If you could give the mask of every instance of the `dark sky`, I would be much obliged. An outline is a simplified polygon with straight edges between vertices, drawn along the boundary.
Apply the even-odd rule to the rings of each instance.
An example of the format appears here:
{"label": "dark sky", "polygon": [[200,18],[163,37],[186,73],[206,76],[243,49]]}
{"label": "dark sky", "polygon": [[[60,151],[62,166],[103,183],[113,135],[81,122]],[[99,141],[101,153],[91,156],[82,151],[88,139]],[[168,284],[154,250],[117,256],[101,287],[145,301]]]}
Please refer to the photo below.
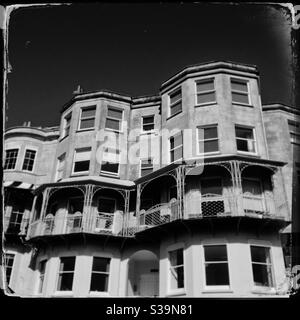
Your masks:
{"label": "dark sky", "polygon": [[63,104],[72,98],[72,93],[79,83],[86,91],[94,91],[104,89],[127,95],[136,96],[158,94],[161,83],[186,66],[216,60],[226,60],[257,65],[261,75],[262,99],[264,104],[276,102],[292,105],[292,73],[290,39],[290,19],[288,11],[269,5],[173,4],[122,4],[94,4],[16,9],[11,15],[9,27],[9,60],[13,70],[8,76],[8,96],[7,127],[22,125],[24,121],[31,121],[32,126],[50,126],[59,124],[60,110]]}

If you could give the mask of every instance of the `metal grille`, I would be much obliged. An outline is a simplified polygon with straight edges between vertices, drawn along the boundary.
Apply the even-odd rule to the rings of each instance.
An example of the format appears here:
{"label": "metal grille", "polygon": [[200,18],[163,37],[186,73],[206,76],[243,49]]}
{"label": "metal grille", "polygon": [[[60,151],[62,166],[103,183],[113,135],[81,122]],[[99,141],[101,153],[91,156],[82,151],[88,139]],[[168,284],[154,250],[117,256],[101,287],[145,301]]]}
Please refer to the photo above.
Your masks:
{"label": "metal grille", "polygon": [[108,213],[98,212],[98,215],[96,219],[95,230],[95,232],[112,232],[113,222],[113,216],[115,215]]}

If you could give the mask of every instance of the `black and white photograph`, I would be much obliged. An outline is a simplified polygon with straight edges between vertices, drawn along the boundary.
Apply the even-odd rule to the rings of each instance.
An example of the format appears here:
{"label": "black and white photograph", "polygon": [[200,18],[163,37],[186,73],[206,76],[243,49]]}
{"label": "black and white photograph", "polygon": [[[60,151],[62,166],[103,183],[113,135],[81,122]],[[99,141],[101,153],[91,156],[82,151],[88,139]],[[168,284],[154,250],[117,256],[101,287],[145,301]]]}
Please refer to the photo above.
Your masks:
{"label": "black and white photograph", "polygon": [[295,217],[300,179],[300,112],[295,99],[295,71],[297,67],[293,35],[300,26],[299,8],[290,4],[246,3],[120,3],[52,3],[2,6],[2,27],[4,39],[2,229],[1,290],[8,298],[73,298],[91,298],[171,298],[179,303],[144,309],[138,308],[138,300],[127,309],[112,303],[106,310],[106,315],[124,315],[131,319],[151,315],[192,315],[192,306],[180,298],[250,299],[289,298],[299,290],[300,266],[295,262],[299,249],[294,223],[300,219]]}

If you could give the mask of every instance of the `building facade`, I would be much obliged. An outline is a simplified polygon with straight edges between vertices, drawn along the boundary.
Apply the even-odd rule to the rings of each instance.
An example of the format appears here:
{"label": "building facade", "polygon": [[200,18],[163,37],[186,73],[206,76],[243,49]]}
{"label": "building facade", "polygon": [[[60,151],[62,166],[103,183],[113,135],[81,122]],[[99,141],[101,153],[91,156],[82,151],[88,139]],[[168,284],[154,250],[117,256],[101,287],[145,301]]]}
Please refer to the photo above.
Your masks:
{"label": "building facade", "polygon": [[10,128],[5,131],[4,190],[4,258],[6,290],[19,296],[64,297],[120,297],[143,296],[176,297],[226,297],[284,295],[286,291],[286,269],[289,265],[289,243],[282,233],[291,221],[293,184],[300,182],[293,177],[300,162],[296,158],[296,151],[300,144],[298,129],[300,125],[299,114],[296,109],[281,104],[261,105],[259,74],[256,66],[224,62],[212,62],[186,68],[163,83],[157,96],[134,98],[105,91],[75,94],[61,109],[61,121],[58,127],[40,128],[25,126]]}

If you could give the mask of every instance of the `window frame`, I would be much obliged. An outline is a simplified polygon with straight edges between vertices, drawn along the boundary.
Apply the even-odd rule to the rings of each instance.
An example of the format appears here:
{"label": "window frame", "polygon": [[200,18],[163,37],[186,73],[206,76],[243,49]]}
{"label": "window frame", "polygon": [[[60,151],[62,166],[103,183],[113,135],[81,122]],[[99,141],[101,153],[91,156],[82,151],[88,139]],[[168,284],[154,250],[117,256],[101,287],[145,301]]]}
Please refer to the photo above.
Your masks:
{"label": "window frame", "polygon": [[145,160],[151,160],[152,170],[151,174],[153,171],[154,173],[154,168],[153,157],[150,157],[146,158],[141,158],[140,161],[140,171],[139,169],[140,177],[142,177],[146,175],[142,175],[142,168],[143,170],[142,165],[142,161]]}
{"label": "window frame", "polygon": [[[230,269],[230,265],[229,252],[227,243],[221,242],[217,242],[213,243],[203,243],[202,245],[202,249],[203,269],[203,274],[204,284],[203,282],[204,291],[223,292],[227,292],[231,291],[231,282]],[[224,264],[225,262],[227,263],[228,273],[228,285],[207,285],[206,267],[206,263],[213,263],[217,264],[222,263]],[[206,262],[205,255],[205,247],[209,247],[210,246],[225,246],[226,249],[227,261],[218,261],[217,262],[213,261]]]}
{"label": "window frame", "polygon": [[[182,161],[184,158],[184,137],[182,129],[181,131],[169,137],[168,141],[169,151],[169,162],[170,164],[175,163],[178,161]],[[175,141],[175,137],[179,135],[183,136],[182,137],[182,144],[180,146],[174,147],[175,148],[171,149],[171,138],[174,138]],[[179,148],[182,148],[182,157],[173,161],[171,161],[171,154],[172,150],[174,153],[174,151]]]}
{"label": "window frame", "polygon": [[[106,111],[105,126],[105,130],[110,131],[121,133],[123,132],[123,125],[124,113],[124,109],[122,108],[109,105],[108,104]],[[107,119],[110,119],[116,121],[116,120],[120,122],[119,129],[119,130],[114,129],[110,128],[107,128]],[[119,119],[114,117],[108,116],[108,112],[110,108],[111,109],[117,111],[121,111],[122,113],[122,119]]]}
{"label": "window frame", "polygon": [[[220,139],[219,133],[218,124],[210,124],[212,125],[197,126],[197,133],[196,131],[197,137],[197,142],[196,149],[197,155],[210,155],[219,154],[220,152]],[[217,151],[205,152],[201,153],[200,151],[199,144],[200,141],[206,142],[204,141],[214,141],[212,140],[217,140],[218,145],[218,149]],[[214,128],[212,127],[216,127],[217,131],[217,138],[212,138],[205,140],[203,136],[203,140],[200,140],[199,138],[198,131],[199,129]]]}
{"label": "window frame", "polygon": [[[80,111],[78,124],[77,131],[87,131],[95,129],[96,117],[97,107],[96,103],[95,105],[89,105],[80,107]],[[93,127],[83,128],[81,128],[80,129],[82,120],[91,120],[89,119],[94,119],[94,122]],[[95,109],[95,113],[94,116],[90,116],[82,118],[82,112],[87,109]]]}
{"label": "window frame", "polygon": [[[110,148],[106,147],[106,149],[111,149],[119,152],[115,154],[119,155],[118,156],[118,162],[116,162],[104,161],[104,154],[107,153],[109,153],[104,149],[103,151],[101,163],[100,170],[100,175],[108,176],[113,177],[119,177],[120,175],[120,163],[121,151],[120,149]],[[103,162],[108,163],[114,164],[118,164],[118,171],[117,173],[109,171],[102,170],[102,164]],[[111,152],[110,154],[112,154]]]}
{"label": "window frame", "polygon": [[[74,281],[75,277],[76,263],[77,258],[75,254],[74,256],[61,256],[59,257],[56,282],[55,287],[55,293],[59,295],[64,295],[73,294]],[[73,273],[72,285],[72,289],[70,290],[60,290],[58,287],[59,282],[59,278],[61,273]],[[62,272],[60,271],[61,261],[62,258],[74,258],[74,267],[73,271]]]}
{"label": "window frame", "polygon": [[[141,133],[144,134],[150,134],[155,132],[155,115],[153,114],[149,115],[144,115],[142,116],[141,127]],[[151,118],[149,117],[153,117],[153,123],[149,123],[152,124],[153,124],[153,129],[149,130],[144,130],[144,118]],[[145,124],[148,125],[150,124]]]}
{"label": "window frame", "polygon": [[72,170],[72,176],[80,175],[84,175],[89,174],[90,169],[91,159],[89,159],[89,169],[85,171],[81,171],[77,172],[74,171],[75,167],[75,163],[76,155],[78,151],[77,150],[89,149],[90,151],[90,155],[92,151],[92,147],[83,147],[81,148],[75,148],[73,157]]}
{"label": "window frame", "polygon": [[[258,155],[258,146],[256,136],[256,132],[255,127],[251,126],[244,125],[238,124],[236,124],[234,125],[235,129],[235,141],[237,153],[248,155]],[[244,138],[240,138],[237,137],[236,130],[237,127],[244,129],[251,129],[253,134],[253,140],[254,144],[255,152],[247,151],[238,150],[237,141],[238,139],[240,140],[249,141],[249,140]]]}
{"label": "window frame", "polygon": [[[28,147],[25,147],[24,155],[22,165],[22,171],[27,172],[33,173],[35,170],[36,163],[37,161],[36,162],[38,151],[38,149],[34,147],[30,147],[32,146]],[[23,169],[26,156],[26,152],[28,151],[34,151],[35,153],[35,155],[33,161],[32,170],[29,170]]]}
{"label": "window frame", "polygon": [[[185,294],[186,290],[186,271],[185,264],[186,260],[185,255],[185,247],[183,243],[179,243],[171,246],[167,248],[167,295],[178,295]],[[183,288],[172,288],[171,285],[171,275],[172,277],[171,271],[171,267],[175,267],[171,265],[170,254],[170,252],[173,252],[178,250],[182,250],[183,264],[175,266],[176,268],[183,267]]]}
{"label": "window frame", "polygon": [[[37,293],[41,295],[43,294],[45,283],[46,274],[47,264],[48,260],[46,259],[41,259],[39,262],[39,267],[38,284]],[[41,263],[45,263],[44,269],[42,274],[41,270]]]}
{"label": "window frame", "polygon": [[[63,116],[63,121],[62,132],[61,139],[68,137],[70,134],[71,123],[72,117],[72,111],[68,111],[70,112],[66,113],[64,117]],[[66,119],[70,116],[69,125]]]}
{"label": "window frame", "polygon": [[[217,99],[216,92],[217,94],[216,87],[216,78],[214,77],[207,77],[209,78],[204,78],[195,80],[195,106],[197,107],[214,104],[217,104]],[[197,85],[202,82],[209,82],[207,81],[212,80],[214,88],[213,90],[208,90],[202,91],[199,93],[197,89]],[[207,94],[207,93],[211,93],[214,92],[215,94],[215,99],[216,100],[212,101],[201,103],[198,102],[198,95]]]}
{"label": "window frame", "polygon": [[[168,118],[169,118],[173,117],[183,112],[183,103],[182,90],[182,86],[178,86],[169,93],[168,94],[168,107],[169,105],[168,112]],[[180,111],[177,112],[172,114],[171,109],[172,111],[172,106],[176,105],[179,101],[181,103],[181,107]],[[181,98],[172,103],[171,102],[171,95],[173,95],[178,92],[179,90],[181,94]]]}
{"label": "window frame", "polygon": [[[12,280],[12,277],[14,273],[14,266],[16,257],[16,253],[15,252],[7,251],[8,252],[4,252],[4,256],[5,268],[5,272],[4,276],[5,280],[5,288],[6,286],[10,287],[10,284]],[[6,256],[8,255],[13,256],[12,261],[13,259],[12,265],[10,267],[9,281],[7,281],[7,265]]]}
{"label": "window frame", "polygon": [[[3,166],[3,170],[12,171],[16,170],[17,164],[18,164],[18,160],[20,153],[20,146],[16,147],[6,148],[5,151],[5,157]],[[17,150],[16,160],[15,163],[14,168],[9,169],[5,169],[5,165],[7,157],[6,152],[11,150]]]}
{"label": "window frame", "polygon": [[[230,82],[231,102],[233,105],[252,106],[252,103],[250,93],[250,85],[249,79],[242,78],[238,77],[230,77]],[[232,86],[232,82],[241,83],[243,83],[247,85],[247,91],[248,103],[246,103],[235,101],[233,99],[233,94],[231,93],[243,94],[241,95],[246,95],[245,91],[233,90]]]}
{"label": "window frame", "polygon": [[[110,292],[111,274],[111,266],[112,258],[109,256],[93,256],[92,258],[90,278],[89,293],[89,294],[94,295],[108,294]],[[106,274],[108,278],[107,285],[107,290],[105,291],[92,291],[91,289],[92,279],[93,273],[102,274]],[[110,259],[108,264],[109,266],[109,271],[107,272],[97,271],[93,271],[93,266],[94,258]]]}
{"label": "window frame", "polygon": [[[274,270],[274,266],[272,254],[272,248],[270,245],[254,243],[250,243],[249,246],[249,252],[250,256],[252,281],[253,286],[254,290],[263,291],[267,291],[274,290],[276,286],[275,275]],[[269,257],[271,262],[269,265],[271,272],[271,285],[269,286],[264,286],[256,285],[254,279],[253,264],[252,258],[251,247],[258,247],[267,248],[269,252]],[[265,263],[254,262],[254,264],[265,265],[267,264]]]}

